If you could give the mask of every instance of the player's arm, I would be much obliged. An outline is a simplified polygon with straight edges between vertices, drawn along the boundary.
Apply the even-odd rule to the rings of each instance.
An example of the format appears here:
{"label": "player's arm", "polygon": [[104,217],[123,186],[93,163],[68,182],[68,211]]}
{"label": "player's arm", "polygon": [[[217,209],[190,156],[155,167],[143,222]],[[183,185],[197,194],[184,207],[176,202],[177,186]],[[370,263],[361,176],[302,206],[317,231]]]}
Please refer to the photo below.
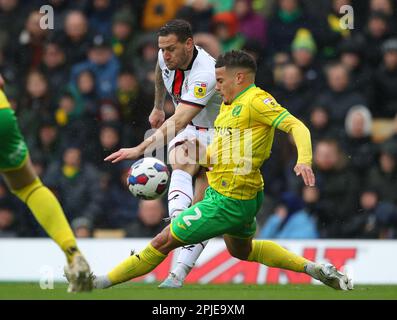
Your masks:
{"label": "player's arm", "polygon": [[315,178],[311,167],[312,163],[312,151],[310,131],[308,129],[300,120],[289,114],[278,125],[278,129],[279,129],[287,133],[291,133],[294,139],[297,148],[298,154],[297,164],[294,169],[297,176],[301,175],[306,185],[313,186],[315,185]]}
{"label": "player's arm", "polygon": [[166,93],[166,89],[163,81],[161,68],[157,61],[155,72],[155,90],[154,107],[149,117],[149,121],[153,129],[154,128],[158,128],[164,123],[165,119],[165,113],[163,109],[165,101]]}
{"label": "player's arm", "polygon": [[201,111],[200,107],[190,105],[184,103],[180,103],[176,109],[175,114],[166,120],[156,132],[136,147],[132,148],[123,148],[107,157],[104,161],[112,161],[112,163],[118,162],[122,160],[129,159],[136,159],[145,153],[147,149],[151,151],[166,144],[168,135],[170,133],[174,135],[182,129],[186,127],[195,116]]}
{"label": "player's arm", "polygon": [[193,119],[207,104],[215,92],[215,77],[213,72],[203,72],[195,75],[195,78],[191,78],[189,82],[189,87],[186,93],[182,95],[181,100],[176,109],[174,115],[167,119],[153,135],[134,148],[126,149],[121,149],[107,157],[104,161],[112,161],[112,163],[127,159],[135,159],[141,156],[148,149],[152,151],[159,147],[165,146],[169,132],[174,135],[189,124]]}
{"label": "player's arm", "polygon": [[262,123],[266,124],[291,134],[297,147],[298,155],[297,163],[294,169],[297,176],[301,175],[306,185],[313,186],[315,185],[315,178],[311,167],[312,163],[312,148],[310,131],[308,129],[301,121],[292,115],[285,109],[279,105],[273,97],[269,97],[263,100],[259,98],[254,99],[253,104],[253,109],[256,114],[257,119]]}

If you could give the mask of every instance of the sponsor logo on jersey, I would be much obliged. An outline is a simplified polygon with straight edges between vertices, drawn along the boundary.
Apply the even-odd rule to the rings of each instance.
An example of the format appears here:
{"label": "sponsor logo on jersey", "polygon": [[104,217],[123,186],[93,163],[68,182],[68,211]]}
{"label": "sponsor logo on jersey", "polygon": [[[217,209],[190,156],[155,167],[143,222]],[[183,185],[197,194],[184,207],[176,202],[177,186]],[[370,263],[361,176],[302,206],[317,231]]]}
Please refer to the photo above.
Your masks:
{"label": "sponsor logo on jersey", "polygon": [[277,107],[277,104],[273,98],[267,98],[262,101],[271,108],[273,108]]}
{"label": "sponsor logo on jersey", "polygon": [[197,98],[201,98],[205,97],[207,90],[207,84],[205,83],[196,83],[194,87],[194,96]]}

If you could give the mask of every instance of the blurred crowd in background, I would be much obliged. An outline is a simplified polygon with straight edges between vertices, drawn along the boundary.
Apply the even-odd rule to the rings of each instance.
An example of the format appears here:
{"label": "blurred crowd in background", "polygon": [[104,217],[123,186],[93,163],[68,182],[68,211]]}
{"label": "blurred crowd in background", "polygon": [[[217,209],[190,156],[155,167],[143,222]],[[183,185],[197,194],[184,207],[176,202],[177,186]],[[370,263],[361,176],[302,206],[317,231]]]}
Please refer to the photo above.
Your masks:
{"label": "blurred crowd in background", "polygon": [[[103,162],[104,157],[122,147],[136,146],[150,128],[148,117],[153,107],[154,91],[154,73],[158,52],[156,31],[172,18],[186,19],[192,24],[195,42],[215,57],[228,50],[243,49],[254,55],[258,65],[256,84],[273,95],[280,103],[310,128],[313,142],[313,165],[318,185],[313,188],[304,187],[292,171],[297,157],[294,143],[286,133],[277,132],[271,157],[262,168],[265,182],[265,203],[258,217],[258,238],[397,238],[397,119],[397,33],[397,0],[190,0],[64,0],[42,1],[0,0],[0,71],[6,82],[5,91],[18,117],[20,127],[29,146],[31,158],[42,180],[56,193],[78,237],[100,236],[110,230],[118,231],[112,235],[135,237],[151,237],[164,227],[163,218],[167,216],[167,200],[139,201],[130,194],[125,184],[130,162],[113,165]],[[0,237],[39,237],[45,235],[26,207],[10,194],[4,183],[0,180]],[[40,29],[40,7],[47,4],[54,8],[54,29]],[[354,10],[353,29],[344,28],[339,21],[347,13],[339,8],[350,4]],[[168,117],[174,112],[173,103],[167,99],[165,109]]]}

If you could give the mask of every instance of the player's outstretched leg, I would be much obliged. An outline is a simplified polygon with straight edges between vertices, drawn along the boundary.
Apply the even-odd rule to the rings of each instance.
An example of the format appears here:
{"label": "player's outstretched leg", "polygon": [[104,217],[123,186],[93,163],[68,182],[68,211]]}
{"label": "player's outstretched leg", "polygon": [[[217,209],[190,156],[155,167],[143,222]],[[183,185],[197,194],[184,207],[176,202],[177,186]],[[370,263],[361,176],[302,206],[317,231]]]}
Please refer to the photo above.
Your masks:
{"label": "player's outstretched leg", "polygon": [[[171,271],[169,275],[159,286],[159,288],[181,288],[185,279],[193,267],[209,240],[194,245],[190,245],[182,247],[178,255],[176,267]],[[182,187],[190,191],[193,198],[193,193],[192,178],[187,176],[187,172],[180,170],[173,170],[173,176],[175,172],[176,174],[173,182],[172,178],[171,181],[169,195]],[[203,199],[205,190],[208,185],[205,172],[206,171],[202,170],[196,175],[195,193],[193,202],[195,203]],[[186,209],[193,203],[187,201],[178,203],[172,200],[169,202],[169,212],[172,213],[171,218],[175,218],[177,214]],[[184,176],[184,181],[182,178]],[[172,199],[172,197],[168,198]]]}
{"label": "player's outstretched leg", "polygon": [[92,280],[90,276],[90,268],[87,262],[79,250],[77,246],[76,240],[60,204],[54,195],[47,187],[43,185],[39,178],[35,175],[29,157],[25,164],[20,169],[4,172],[3,175],[12,192],[27,205],[39,223],[47,233],[59,246],[66,255],[68,265],[65,268],[65,273],[69,283],[68,292],[74,292],[91,291],[93,287]]}
{"label": "player's outstretched leg", "polygon": [[94,287],[97,289],[104,289],[127,281],[146,274],[153,270],[167,257],[168,253],[174,249],[183,245],[182,243],[177,240],[171,235],[170,226],[167,226],[145,248],[138,253],[133,254],[114,268],[106,275],[94,277]]}
{"label": "player's outstretched leg", "polygon": [[178,255],[177,264],[174,270],[171,271],[169,275],[159,286],[159,288],[178,288],[182,287],[185,279],[189,273],[192,269],[201,253],[204,249],[208,242],[208,240],[198,244],[185,246],[181,248],[181,250]]}
{"label": "player's outstretched leg", "polygon": [[[310,261],[287,250],[274,242],[265,240],[252,240],[252,249],[246,260],[251,261],[255,261],[270,267],[276,267],[297,272],[303,272],[309,275],[327,285],[337,290],[353,290],[353,283],[351,278],[339,271],[331,264],[322,264]],[[229,240],[224,239],[226,243],[231,241],[235,243],[237,240]]]}

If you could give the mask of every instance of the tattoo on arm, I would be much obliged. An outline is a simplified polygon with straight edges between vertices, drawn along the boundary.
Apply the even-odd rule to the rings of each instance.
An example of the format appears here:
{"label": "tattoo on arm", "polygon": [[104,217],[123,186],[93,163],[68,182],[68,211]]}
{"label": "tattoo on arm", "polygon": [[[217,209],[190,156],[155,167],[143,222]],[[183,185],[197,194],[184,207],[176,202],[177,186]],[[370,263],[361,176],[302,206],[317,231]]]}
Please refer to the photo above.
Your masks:
{"label": "tattoo on arm", "polygon": [[158,63],[157,63],[155,71],[155,95],[154,106],[156,109],[163,110],[165,100],[166,92],[166,88],[165,88],[162,76],[162,72],[160,68]]}

